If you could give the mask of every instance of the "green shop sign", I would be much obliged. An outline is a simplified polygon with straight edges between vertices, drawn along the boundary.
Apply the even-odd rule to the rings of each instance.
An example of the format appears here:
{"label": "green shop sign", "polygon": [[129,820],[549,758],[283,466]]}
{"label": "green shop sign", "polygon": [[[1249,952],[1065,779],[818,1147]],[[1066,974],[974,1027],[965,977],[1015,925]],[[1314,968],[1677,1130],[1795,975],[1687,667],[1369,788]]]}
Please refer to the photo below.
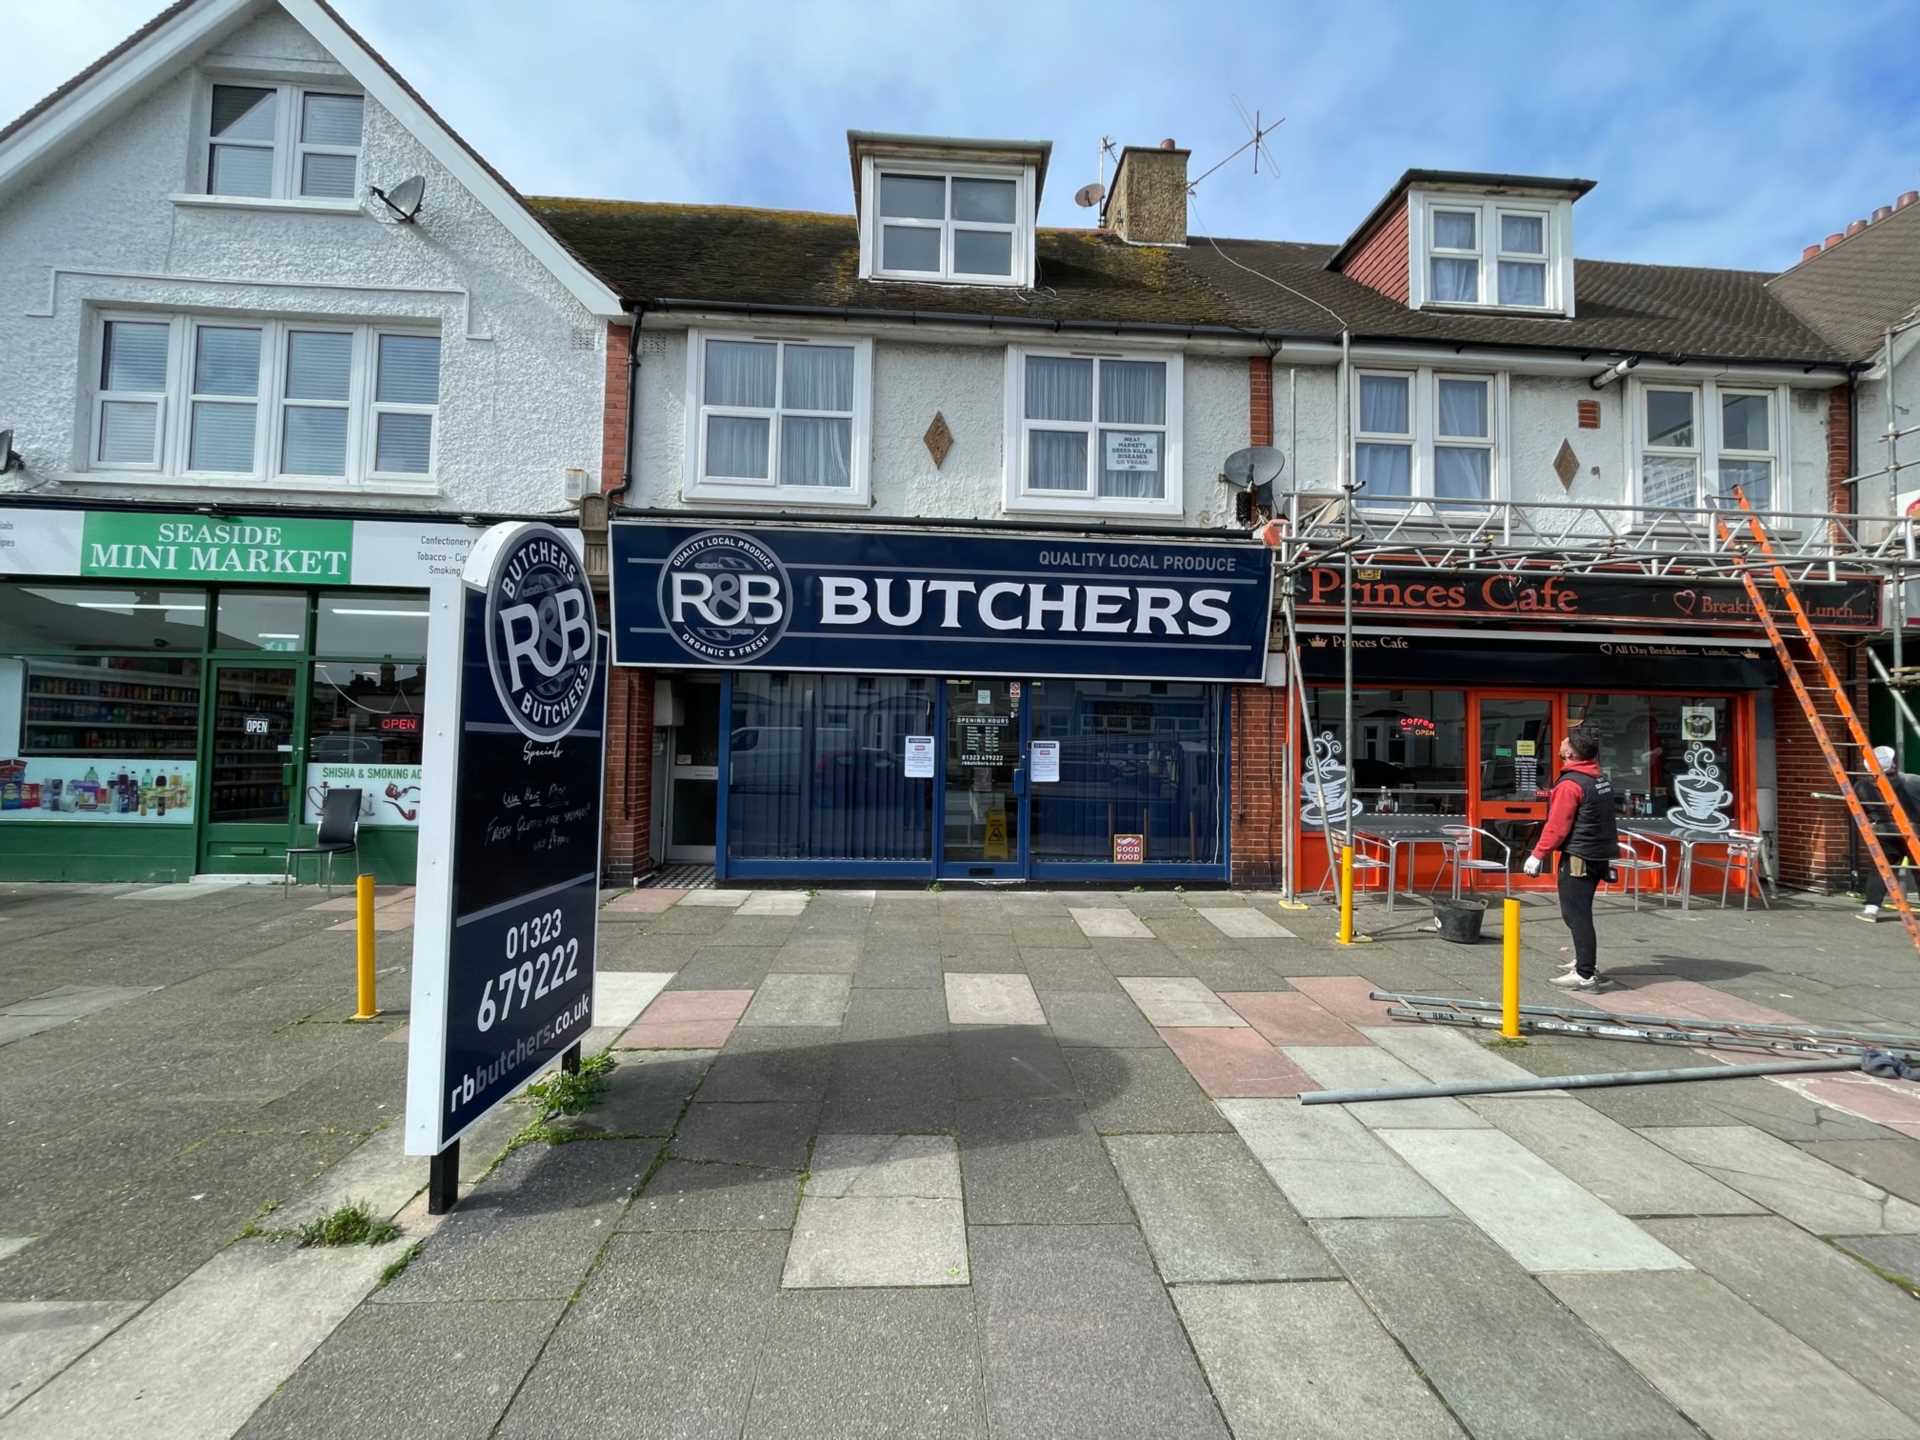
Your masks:
{"label": "green shop sign", "polygon": [[88,512],[85,517],[80,568],[81,575],[226,581],[297,581],[309,584],[349,584],[352,569],[353,525],[350,520],[247,517],[222,518],[123,512]]}

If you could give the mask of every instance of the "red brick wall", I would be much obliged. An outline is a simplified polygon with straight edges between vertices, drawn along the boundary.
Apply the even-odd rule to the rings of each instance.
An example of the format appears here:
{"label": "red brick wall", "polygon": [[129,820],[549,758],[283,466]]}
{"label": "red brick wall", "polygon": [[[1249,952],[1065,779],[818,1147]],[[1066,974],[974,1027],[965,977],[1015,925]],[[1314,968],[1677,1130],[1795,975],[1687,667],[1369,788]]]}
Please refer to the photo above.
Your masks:
{"label": "red brick wall", "polygon": [[[1778,845],[1780,881],[1787,886],[1825,892],[1848,889],[1852,881],[1854,837],[1850,815],[1841,801],[1812,799],[1813,791],[1832,795],[1837,787],[1791,686],[1784,683],[1774,692],[1778,797]],[[1842,483],[1852,473],[1851,390],[1845,385],[1828,392],[1828,508],[1835,513],[1852,512],[1852,488]],[[1867,712],[1867,663],[1858,640],[1823,639],[1823,646],[1864,725]],[[1848,769],[1862,768],[1842,722],[1829,722],[1828,731]],[[1795,656],[1804,656],[1804,645],[1793,645]]]}
{"label": "red brick wall", "polygon": [[1283,750],[1289,690],[1243,684],[1229,689],[1231,712],[1231,878],[1234,885],[1277,887],[1282,881],[1286,842],[1281,790],[1286,782]]}
{"label": "red brick wall", "polygon": [[630,327],[609,323],[607,330],[606,362],[603,392],[603,448],[601,489],[608,492],[619,484],[626,467],[629,418],[629,358],[632,335]]}
{"label": "red brick wall", "polygon": [[1249,357],[1249,417],[1248,421],[1249,445],[1268,446],[1273,445],[1273,365],[1270,357],[1261,355]]}
{"label": "red brick wall", "polygon": [[1403,199],[1397,209],[1382,220],[1372,235],[1343,265],[1343,273],[1404,305],[1409,299],[1409,242],[1407,209]]}
{"label": "red brick wall", "polygon": [[[603,877],[622,883],[651,869],[651,784],[654,674],[647,670],[613,669],[609,688]],[[605,362],[601,491],[612,491],[620,482],[626,468],[629,427],[628,357],[632,334],[629,326],[608,324]]]}

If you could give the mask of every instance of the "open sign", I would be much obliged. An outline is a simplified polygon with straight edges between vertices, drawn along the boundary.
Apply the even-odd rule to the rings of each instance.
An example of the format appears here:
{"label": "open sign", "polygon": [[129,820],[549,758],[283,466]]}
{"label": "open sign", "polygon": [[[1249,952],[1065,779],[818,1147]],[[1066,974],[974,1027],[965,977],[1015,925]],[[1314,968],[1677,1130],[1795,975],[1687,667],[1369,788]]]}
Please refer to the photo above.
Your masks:
{"label": "open sign", "polygon": [[244,717],[244,734],[251,736],[267,736],[270,732],[270,716],[259,715]]}

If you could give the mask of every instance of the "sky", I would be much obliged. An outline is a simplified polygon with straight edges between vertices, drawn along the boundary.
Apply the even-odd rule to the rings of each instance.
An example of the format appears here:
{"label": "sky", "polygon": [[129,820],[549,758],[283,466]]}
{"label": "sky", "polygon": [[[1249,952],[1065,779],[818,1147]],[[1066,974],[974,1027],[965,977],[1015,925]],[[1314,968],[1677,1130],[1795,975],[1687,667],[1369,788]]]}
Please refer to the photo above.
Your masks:
{"label": "sky", "polygon": [[[1920,6],[1905,0],[1728,3],[1492,4],[1279,3],[1275,0],[908,3],[744,0],[335,0],[338,10],[521,192],[844,211],[852,206],[847,129],[1053,141],[1042,223],[1092,224],[1072,195],[1098,176],[1100,139],[1150,146],[1169,136],[1193,151],[1189,175],[1198,176],[1249,138],[1239,110],[1285,119],[1268,139],[1273,165],[1242,155],[1199,183],[1188,223],[1195,234],[1328,242],[1343,240],[1408,166],[1586,177],[1599,184],[1575,209],[1575,252],[1590,258],[1780,270],[1803,248],[1920,184]],[[162,0],[0,0],[9,56],[0,110],[21,111],[150,18]]]}

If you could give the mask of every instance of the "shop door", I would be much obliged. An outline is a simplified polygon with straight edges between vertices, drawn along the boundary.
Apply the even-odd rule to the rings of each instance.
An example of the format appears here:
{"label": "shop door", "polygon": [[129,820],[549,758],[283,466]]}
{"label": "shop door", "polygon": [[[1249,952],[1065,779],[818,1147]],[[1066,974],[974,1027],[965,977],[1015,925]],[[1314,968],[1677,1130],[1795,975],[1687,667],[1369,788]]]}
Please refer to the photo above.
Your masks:
{"label": "shop door", "polygon": [[207,731],[207,784],[199,870],[204,873],[280,873],[299,813],[302,732],[301,665],[215,662],[212,668],[212,715]]}
{"label": "shop door", "polygon": [[[1553,704],[1549,698],[1480,694],[1475,697],[1477,752],[1474,795],[1476,823],[1510,847],[1510,869],[1518,873],[1537,838],[1548,808],[1544,791],[1550,786],[1557,740],[1553,733]],[[1481,840],[1481,859],[1500,859],[1500,850]]]}
{"label": "shop door", "polygon": [[999,679],[949,679],[945,681],[946,719],[944,806],[940,875],[956,879],[1019,879],[1027,875],[1026,774],[1022,682]]}
{"label": "shop door", "polygon": [[714,863],[716,842],[721,688],[718,682],[703,683],[681,676],[674,683],[681,710],[680,724],[670,733],[664,859],[671,863]]}

